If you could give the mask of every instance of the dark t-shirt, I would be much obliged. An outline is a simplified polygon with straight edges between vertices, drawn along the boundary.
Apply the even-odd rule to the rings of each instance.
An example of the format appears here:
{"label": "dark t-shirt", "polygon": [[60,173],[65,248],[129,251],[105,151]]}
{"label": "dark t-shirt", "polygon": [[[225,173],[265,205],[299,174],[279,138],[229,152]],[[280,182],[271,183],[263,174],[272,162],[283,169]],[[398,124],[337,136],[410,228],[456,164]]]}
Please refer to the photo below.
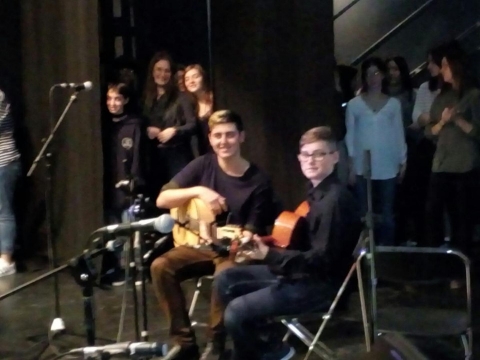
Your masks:
{"label": "dark t-shirt", "polygon": [[220,168],[217,158],[215,154],[207,154],[197,158],[191,162],[168,183],[161,190],[181,188],[187,188],[197,186],[205,186],[215,191],[226,198],[226,202],[228,207],[228,212],[220,215],[217,219],[219,225],[226,221],[227,215],[229,215],[229,223],[239,225],[245,229],[260,234],[265,234],[267,227],[272,225],[277,214],[274,206],[273,195],[273,191],[269,179],[257,166],[251,163],[250,166],[242,176],[238,177],[231,176],[227,174]]}

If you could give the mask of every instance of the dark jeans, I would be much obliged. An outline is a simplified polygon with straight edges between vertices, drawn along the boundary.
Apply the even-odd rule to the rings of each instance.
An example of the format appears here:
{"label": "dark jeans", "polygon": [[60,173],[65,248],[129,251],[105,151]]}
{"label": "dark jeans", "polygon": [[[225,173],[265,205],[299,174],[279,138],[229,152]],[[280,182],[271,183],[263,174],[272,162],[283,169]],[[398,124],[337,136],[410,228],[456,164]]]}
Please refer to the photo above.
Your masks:
{"label": "dark jeans", "polygon": [[286,315],[291,315],[325,310],[329,307],[335,295],[335,289],[330,285],[315,280],[280,280],[273,274],[266,265],[248,265],[239,267],[228,269],[217,276],[214,282],[214,290],[218,295],[220,301],[225,306],[224,323],[227,333],[233,338],[235,359],[247,359],[252,360],[259,359],[264,353],[268,353],[278,342],[269,342],[262,338],[265,321],[275,316]]}
{"label": "dark jeans", "polygon": [[[391,178],[393,179],[381,180],[372,180],[372,195],[373,213],[378,215],[381,217],[375,220],[374,232],[376,244],[378,245],[391,246],[395,244],[395,223],[394,214],[395,198],[397,182],[397,178]],[[360,204],[361,214],[362,218],[366,214],[368,209],[367,196],[367,180],[362,176],[356,176],[355,190]]]}
{"label": "dark jeans", "polygon": [[443,217],[445,209],[451,226],[451,244],[455,247],[468,254],[470,253],[473,234],[476,196],[476,187],[478,187],[478,174],[473,171],[465,173],[432,173],[431,176],[428,196],[427,211],[427,245],[434,247],[441,245],[444,241],[445,233]]}
{"label": "dark jeans", "polygon": [[[180,284],[184,280],[210,275],[216,275],[225,269],[236,265],[227,258],[221,258],[214,252],[210,250],[202,250],[184,246],[179,246],[171,250],[154,260],[151,267],[152,284],[161,308],[165,314],[170,326],[170,335],[175,343],[185,347],[195,344],[195,335],[191,325],[187,310],[188,306]],[[210,329],[209,338],[221,340],[225,335],[223,324],[223,308],[219,302],[215,292],[212,291],[210,319]]]}
{"label": "dark jeans", "polygon": [[14,191],[16,182],[21,172],[20,160],[14,160],[8,164],[0,167],[0,254],[5,254],[12,255],[14,248],[14,243],[17,231],[16,222],[13,207]]}
{"label": "dark jeans", "polygon": [[407,157],[407,167],[405,177],[401,185],[397,194],[397,218],[396,223],[397,243],[401,244],[412,238],[419,246],[424,246],[426,242],[425,230],[427,197],[432,164],[433,156],[435,152],[435,146],[429,139],[422,137],[415,141],[407,136],[407,144],[408,148]]}

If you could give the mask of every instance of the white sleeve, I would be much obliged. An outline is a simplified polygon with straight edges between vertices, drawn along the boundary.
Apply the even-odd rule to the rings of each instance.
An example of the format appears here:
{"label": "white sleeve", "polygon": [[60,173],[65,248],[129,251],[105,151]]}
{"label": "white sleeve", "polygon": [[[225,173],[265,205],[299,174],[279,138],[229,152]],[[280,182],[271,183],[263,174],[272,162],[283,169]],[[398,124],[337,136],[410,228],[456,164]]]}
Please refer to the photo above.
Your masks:
{"label": "white sleeve", "polygon": [[348,153],[348,156],[353,158],[355,155],[354,145],[355,127],[355,118],[353,112],[354,105],[352,105],[352,100],[348,102],[346,110],[346,132],[345,141]]}
{"label": "white sleeve", "polygon": [[407,155],[407,147],[406,145],[404,129],[402,117],[402,110],[400,102],[396,98],[395,101],[394,125],[396,128],[395,130],[398,143],[399,155],[399,164],[405,164]]}
{"label": "white sleeve", "polygon": [[428,105],[428,83],[423,83],[419,88],[417,93],[413,111],[412,115],[412,119],[413,123],[417,123],[418,121],[419,116],[424,113],[429,111],[429,109],[427,109]]}

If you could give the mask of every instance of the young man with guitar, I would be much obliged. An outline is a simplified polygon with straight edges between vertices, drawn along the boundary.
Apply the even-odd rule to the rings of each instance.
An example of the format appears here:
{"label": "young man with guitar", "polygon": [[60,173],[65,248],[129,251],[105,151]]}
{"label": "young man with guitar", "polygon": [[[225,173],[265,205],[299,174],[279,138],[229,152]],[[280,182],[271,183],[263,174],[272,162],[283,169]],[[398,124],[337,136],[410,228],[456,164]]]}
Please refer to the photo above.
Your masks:
{"label": "young man with guitar", "polygon": [[352,254],[361,231],[361,223],[356,201],[346,188],[339,183],[334,170],[339,157],[334,136],[329,127],[317,127],[308,131],[301,137],[298,158],[302,172],[309,182],[309,189],[307,199],[309,210],[306,216],[308,235],[304,237],[303,244],[298,244],[302,250],[269,248],[257,235],[253,237],[254,246],[243,252],[242,256],[256,260],[263,260],[265,265],[252,265],[227,269],[216,277],[214,285],[219,298],[225,307],[224,320],[227,333],[232,337],[234,345],[234,360],[286,360],[293,357],[295,351],[280,340],[267,342],[260,336],[259,331],[264,329],[259,326],[269,318],[276,316],[322,311],[330,306],[353,261]]}
{"label": "young man with guitar", "polygon": [[[214,152],[201,156],[191,162],[163,187],[157,199],[157,207],[170,209],[180,207],[191,201],[200,199],[215,215],[228,214],[228,223],[239,224],[243,238],[251,239],[254,233],[265,234],[266,228],[272,224],[276,215],[273,210],[273,192],[268,178],[260,169],[241,156],[240,147],[245,138],[243,124],[239,115],[229,110],[224,110],[213,113],[209,120],[209,140]],[[235,264],[227,258],[221,258],[215,251],[178,244],[175,238],[175,247],[152,262],[151,269],[153,286],[161,307],[165,313],[170,324],[170,334],[173,341],[182,347],[176,359],[188,360],[200,358],[199,351],[186,309],[187,305],[180,284],[184,280],[218,273],[222,270]],[[210,352],[222,356],[224,348],[225,334],[223,327],[223,307],[212,293],[209,342],[202,358]]]}

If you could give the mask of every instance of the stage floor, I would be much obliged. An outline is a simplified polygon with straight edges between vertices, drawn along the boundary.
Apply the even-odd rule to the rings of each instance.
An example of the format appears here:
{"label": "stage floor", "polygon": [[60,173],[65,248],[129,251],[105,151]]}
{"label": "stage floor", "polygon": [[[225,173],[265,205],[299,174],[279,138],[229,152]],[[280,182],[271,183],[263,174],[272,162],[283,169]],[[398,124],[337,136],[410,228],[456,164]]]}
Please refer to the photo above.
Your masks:
{"label": "stage floor", "polygon": [[[37,355],[42,346],[35,343],[46,334],[54,315],[53,281],[49,279],[11,296],[0,302],[0,360],[19,359],[53,359],[56,352],[65,352],[72,348],[86,346],[83,324],[83,313],[82,290],[67,271],[59,275],[61,295],[61,314],[66,324],[67,332],[56,337],[41,357]],[[338,353],[340,359],[351,359],[360,358],[365,352],[363,329],[361,321],[358,292],[351,295],[347,312],[343,312],[340,319],[335,319],[328,324],[323,337],[324,342]],[[124,286],[103,290],[96,287],[94,291],[96,320],[97,345],[113,342],[117,337],[124,294]],[[462,347],[459,339],[429,340],[411,339],[430,359],[462,359]],[[168,340],[168,328],[163,315],[159,310],[150,284],[148,284],[148,328],[150,336],[149,340],[164,342]],[[41,275],[45,270],[33,271],[31,266],[27,271],[10,276],[0,278],[0,295]],[[126,293],[126,308],[123,331],[120,341],[135,341],[134,312],[131,286],[128,285]],[[408,292],[400,290],[379,289],[379,303],[388,304],[396,303],[397,299],[408,296]],[[195,318],[205,322],[208,314],[208,294],[209,288],[208,283],[204,290],[204,296],[199,297]],[[305,346],[297,341],[291,342],[297,350],[296,359],[301,359],[306,350]],[[188,299],[191,299],[194,289],[194,281],[186,281],[184,285]],[[200,347],[205,344],[205,329],[200,327],[196,331]],[[477,328],[479,316],[475,306],[477,302],[474,297],[474,324]],[[480,346],[474,346],[477,355]],[[312,359],[318,358],[313,354]]]}

